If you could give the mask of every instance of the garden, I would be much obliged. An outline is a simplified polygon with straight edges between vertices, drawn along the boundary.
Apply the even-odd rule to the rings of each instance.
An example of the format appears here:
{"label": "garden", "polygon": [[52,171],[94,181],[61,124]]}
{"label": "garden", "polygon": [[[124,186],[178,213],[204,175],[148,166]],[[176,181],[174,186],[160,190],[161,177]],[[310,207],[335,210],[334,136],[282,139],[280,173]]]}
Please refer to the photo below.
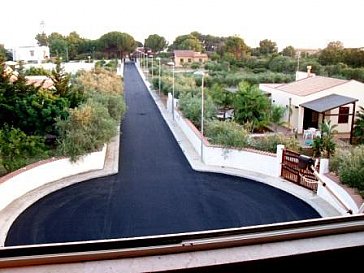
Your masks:
{"label": "garden", "polygon": [[[117,134],[118,126],[126,110],[123,94],[123,87],[122,78],[116,75],[112,66],[101,63],[92,71],[80,71],[74,75],[67,74],[62,67],[60,59],[56,60],[56,68],[51,71],[44,71],[24,70],[20,64],[16,78],[13,74],[6,73],[4,63],[0,61],[0,176],[37,161],[52,157],[70,157],[73,162],[83,155],[101,149],[111,138]],[[48,76],[53,81],[53,86],[48,88],[27,83],[27,75],[33,75],[40,74]]]}

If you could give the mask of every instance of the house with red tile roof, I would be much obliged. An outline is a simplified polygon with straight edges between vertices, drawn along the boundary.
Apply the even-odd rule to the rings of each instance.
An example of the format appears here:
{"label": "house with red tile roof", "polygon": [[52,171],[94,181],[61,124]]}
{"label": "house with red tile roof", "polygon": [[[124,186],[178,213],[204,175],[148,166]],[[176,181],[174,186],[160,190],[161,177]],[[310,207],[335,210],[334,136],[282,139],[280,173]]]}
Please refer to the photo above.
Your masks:
{"label": "house with red tile roof", "polygon": [[354,80],[346,80],[320,76],[310,73],[310,66],[307,73],[302,72],[296,73],[296,81],[290,83],[280,84],[259,84],[260,90],[269,94],[271,99],[272,103],[286,107],[287,109],[284,119],[291,128],[295,128],[300,135],[306,130],[312,128],[318,128],[320,123],[324,120],[331,120],[331,124],[337,125],[336,130],[340,133],[349,133],[351,138],[351,134],[355,118],[355,113],[358,109],[358,105],[364,107],[364,84]]}
{"label": "house with red tile roof", "polygon": [[191,64],[195,62],[200,63],[204,63],[208,61],[208,55],[205,53],[196,52],[192,50],[174,50],[174,62],[176,67],[181,67],[187,64]]}

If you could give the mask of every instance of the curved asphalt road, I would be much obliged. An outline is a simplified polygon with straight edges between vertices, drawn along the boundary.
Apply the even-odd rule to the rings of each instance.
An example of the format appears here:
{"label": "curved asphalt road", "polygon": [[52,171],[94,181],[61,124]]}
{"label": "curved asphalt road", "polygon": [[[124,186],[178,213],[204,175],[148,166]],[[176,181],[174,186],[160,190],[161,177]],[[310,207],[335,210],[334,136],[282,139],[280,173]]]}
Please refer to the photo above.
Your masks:
{"label": "curved asphalt road", "polygon": [[141,236],[246,226],[321,217],[318,213],[310,206],[294,196],[265,184],[241,178],[219,174],[197,172],[192,170],[147,90],[134,65],[135,64],[125,64],[125,94],[128,110],[122,125],[122,134],[120,145],[119,174],[73,185],[46,196],[30,207],[18,217],[10,229],[6,242],[7,246],[14,245],[48,243]]}

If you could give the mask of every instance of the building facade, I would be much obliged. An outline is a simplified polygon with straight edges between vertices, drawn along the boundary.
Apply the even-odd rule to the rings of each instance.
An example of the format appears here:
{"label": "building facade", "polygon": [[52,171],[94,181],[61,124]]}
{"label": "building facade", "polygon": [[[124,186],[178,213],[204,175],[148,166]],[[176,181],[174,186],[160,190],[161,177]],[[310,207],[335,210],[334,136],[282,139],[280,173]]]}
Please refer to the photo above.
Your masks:
{"label": "building facade", "polygon": [[20,46],[13,49],[13,60],[16,61],[22,61],[26,63],[41,63],[49,59],[50,55],[50,51],[48,46]]}
{"label": "building facade", "polygon": [[295,128],[300,135],[306,130],[312,128],[318,128],[321,123],[325,120],[331,120],[331,124],[337,125],[336,130],[340,133],[351,133],[356,111],[358,110],[358,106],[364,107],[364,84],[354,80],[347,80],[318,76],[307,72],[305,77],[302,77],[302,72],[300,72],[296,81],[286,84],[259,84],[260,90],[269,93],[272,101],[272,103],[286,107],[287,110],[284,119],[291,129]]}
{"label": "building facade", "polygon": [[204,53],[196,52],[192,50],[174,50],[174,62],[176,67],[181,67],[188,64],[197,63],[204,63],[208,61],[208,55]]}

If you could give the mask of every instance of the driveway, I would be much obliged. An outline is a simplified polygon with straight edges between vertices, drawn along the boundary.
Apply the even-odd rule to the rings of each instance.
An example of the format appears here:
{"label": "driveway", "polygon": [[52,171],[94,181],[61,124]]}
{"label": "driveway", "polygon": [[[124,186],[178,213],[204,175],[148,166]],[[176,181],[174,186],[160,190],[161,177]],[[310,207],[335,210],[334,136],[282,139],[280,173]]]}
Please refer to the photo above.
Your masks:
{"label": "driveway", "polygon": [[121,127],[122,134],[120,140],[119,173],[115,175],[96,179],[70,186],[46,196],[30,207],[17,218],[10,230],[6,242],[7,246],[13,245],[51,243],[72,241],[104,239],[175,233],[247,226],[307,219],[321,217],[318,213],[306,203],[290,194],[265,184],[247,179],[222,174],[197,172],[192,169],[160,113],[133,64],[125,64],[124,77],[125,81],[125,96],[128,109]]}

